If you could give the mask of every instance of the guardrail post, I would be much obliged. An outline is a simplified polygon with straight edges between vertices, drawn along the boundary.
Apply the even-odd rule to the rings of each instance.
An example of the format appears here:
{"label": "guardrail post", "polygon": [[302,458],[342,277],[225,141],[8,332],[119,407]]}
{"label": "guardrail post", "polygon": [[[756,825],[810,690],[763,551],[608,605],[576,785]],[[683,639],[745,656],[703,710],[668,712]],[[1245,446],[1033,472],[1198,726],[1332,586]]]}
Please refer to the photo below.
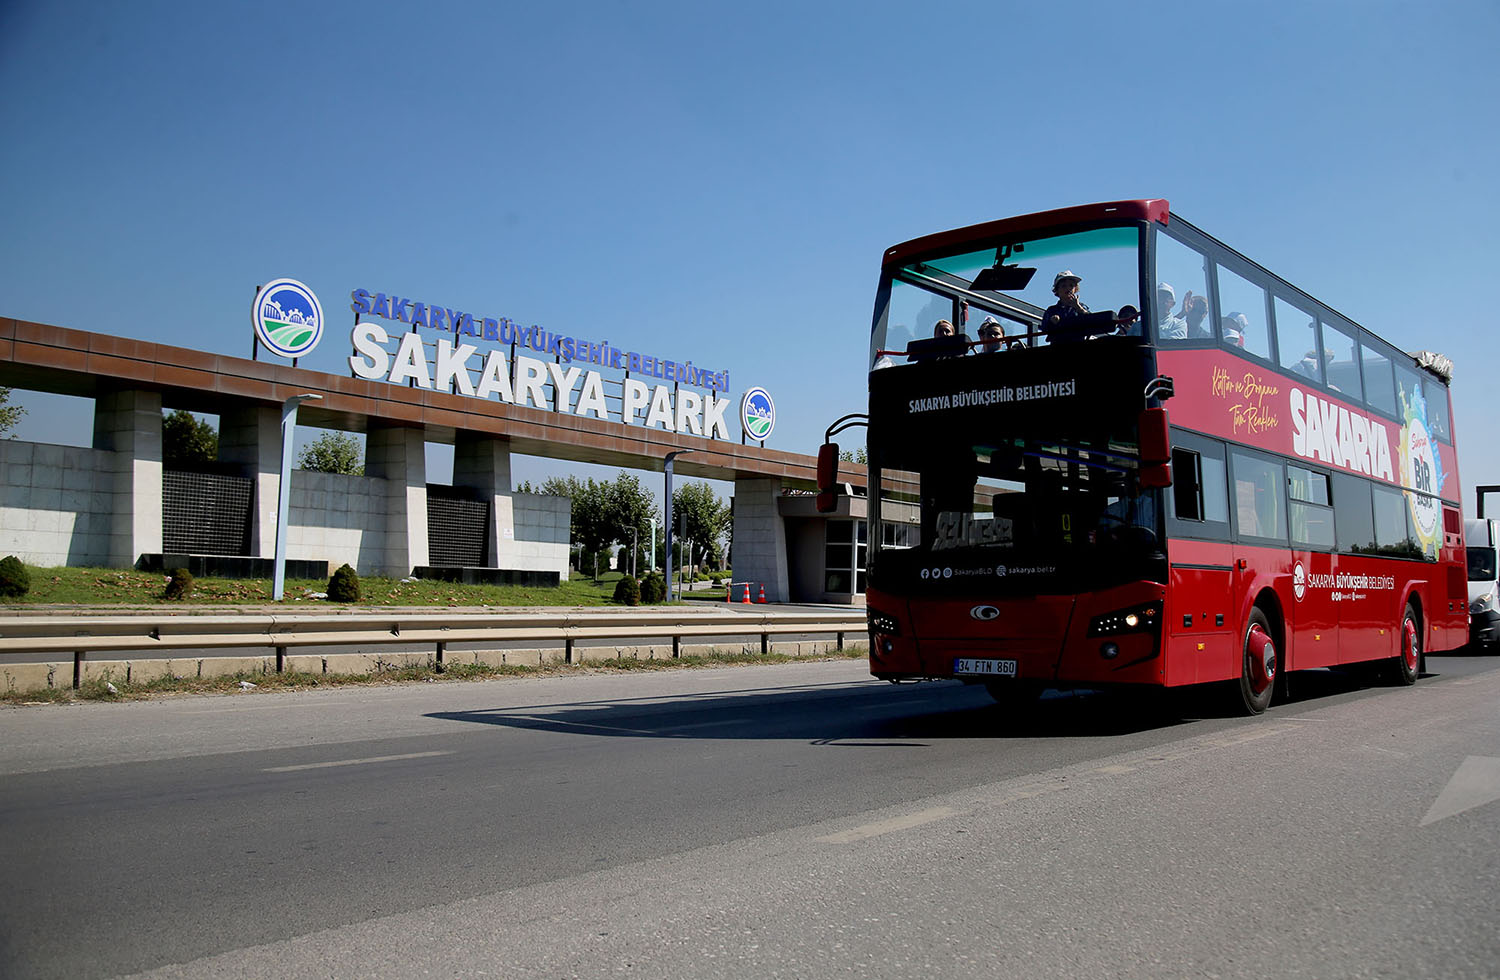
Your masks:
{"label": "guardrail post", "polygon": [[275,648],[276,666],[276,673],[280,674],[284,672],[285,668],[285,662],[286,646],[278,646]]}
{"label": "guardrail post", "polygon": [[72,688],[77,691],[81,685],[82,664],[87,658],[87,651],[74,651]]}
{"label": "guardrail post", "polygon": [[446,643],[440,641],[436,643],[435,666],[436,673],[444,673],[444,660]]}
{"label": "guardrail post", "polygon": [[761,645],[761,654],[764,655],[769,652],[769,634],[764,632],[760,633]]}
{"label": "guardrail post", "polygon": [[840,631],[836,633],[836,649],[841,652],[844,648],[844,632]]}
{"label": "guardrail post", "polygon": [[673,635],[672,640],[672,656],[674,659],[680,657],[680,645],[681,639],[680,635]]}
{"label": "guardrail post", "polygon": [[565,640],[565,663],[570,665],[574,663],[574,659],[575,655],[574,650],[574,639],[568,636]]}

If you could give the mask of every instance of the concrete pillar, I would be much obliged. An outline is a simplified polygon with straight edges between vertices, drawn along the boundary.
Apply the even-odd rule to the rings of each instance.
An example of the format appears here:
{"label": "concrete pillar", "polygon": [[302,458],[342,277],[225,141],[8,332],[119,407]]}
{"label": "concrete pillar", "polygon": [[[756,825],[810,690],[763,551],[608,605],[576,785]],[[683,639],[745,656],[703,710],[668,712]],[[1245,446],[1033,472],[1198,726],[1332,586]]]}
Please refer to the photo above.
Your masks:
{"label": "concrete pillar", "polygon": [[250,535],[251,556],[273,558],[275,551],[275,526],[278,502],[280,466],[280,410],[278,406],[246,402],[236,405],[220,413],[219,460],[238,466],[240,475],[254,481],[254,505]]}
{"label": "concrete pillar", "polygon": [[159,392],[120,390],[99,393],[95,399],[93,448],[114,453],[112,496],[113,505],[110,525],[109,564],[115,567],[132,567],[141,554],[159,554],[163,551],[162,472],[162,401]]}
{"label": "concrete pillar", "polygon": [[777,508],[782,489],[782,480],[772,478],[742,479],[735,481],[732,544],[732,569],[735,581],[750,581],[754,588],[763,582],[769,602],[789,602],[789,576],[785,524]]}
{"label": "concrete pillar", "polygon": [[387,554],[387,574],[403,576],[409,575],[414,567],[429,565],[424,430],[409,428],[379,428],[368,431],[365,474],[386,480]]}
{"label": "concrete pillar", "polygon": [[490,567],[514,568],[516,541],[511,484],[509,441],[461,431],[456,433],[453,486],[475,489],[482,498],[490,502],[490,516],[486,538],[485,564]]}

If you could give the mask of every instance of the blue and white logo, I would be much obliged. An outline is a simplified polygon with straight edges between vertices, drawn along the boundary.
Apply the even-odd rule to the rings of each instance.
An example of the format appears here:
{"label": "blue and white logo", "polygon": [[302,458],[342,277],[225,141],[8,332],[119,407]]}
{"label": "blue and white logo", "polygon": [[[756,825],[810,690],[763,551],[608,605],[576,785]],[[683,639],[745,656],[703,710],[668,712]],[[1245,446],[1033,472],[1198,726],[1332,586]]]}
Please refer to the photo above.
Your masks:
{"label": "blue and white logo", "polygon": [[758,441],[763,441],[768,438],[774,429],[775,421],[775,405],[770,395],[763,387],[752,387],[745,392],[741,404],[741,419],[744,430],[747,436]]}
{"label": "blue and white logo", "polygon": [[284,278],[272,281],[257,292],[252,311],[252,320],[257,338],[271,352],[287,358],[299,357],[311,351],[321,339],[324,321],[320,303],[310,288],[295,279]]}

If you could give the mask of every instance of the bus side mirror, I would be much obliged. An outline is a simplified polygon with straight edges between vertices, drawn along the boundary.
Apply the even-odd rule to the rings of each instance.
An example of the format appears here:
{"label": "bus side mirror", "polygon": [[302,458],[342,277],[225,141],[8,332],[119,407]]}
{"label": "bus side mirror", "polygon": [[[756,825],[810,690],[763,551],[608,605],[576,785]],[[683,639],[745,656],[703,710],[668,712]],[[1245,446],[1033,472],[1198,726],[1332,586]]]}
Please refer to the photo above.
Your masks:
{"label": "bus side mirror", "polygon": [[1163,408],[1147,408],[1140,414],[1138,427],[1140,462],[1139,481],[1142,487],[1163,488],[1172,486],[1172,476],[1169,463],[1171,459],[1168,412]]}
{"label": "bus side mirror", "polygon": [[839,454],[839,445],[829,442],[820,446],[817,465],[817,473],[818,493],[816,499],[816,507],[819,513],[831,513],[837,509],[837,493]]}

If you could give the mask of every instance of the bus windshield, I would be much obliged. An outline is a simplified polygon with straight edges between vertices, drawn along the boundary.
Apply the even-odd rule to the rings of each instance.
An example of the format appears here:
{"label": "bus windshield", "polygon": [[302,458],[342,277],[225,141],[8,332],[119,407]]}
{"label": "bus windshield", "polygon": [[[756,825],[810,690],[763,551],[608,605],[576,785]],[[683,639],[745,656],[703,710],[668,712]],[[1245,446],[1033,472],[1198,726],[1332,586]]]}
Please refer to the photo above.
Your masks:
{"label": "bus windshield", "polygon": [[[904,351],[911,340],[931,338],[939,321],[947,321],[972,339],[978,337],[980,321],[992,315],[1003,322],[1006,340],[1034,346],[1047,342],[1038,329],[1044,311],[1059,300],[1053,293],[1054,281],[1063,273],[1078,277],[1078,297],[1083,307],[1095,313],[1127,307],[1143,308],[1140,293],[1139,226],[1131,225],[1020,240],[998,241],[978,249],[968,244],[958,254],[926,257],[895,269],[875,313],[870,364],[872,369],[904,363],[881,352]],[[1139,320],[1128,331],[1139,334]]]}
{"label": "bus windshield", "polygon": [[1465,550],[1467,554],[1468,576],[1469,581],[1493,581],[1497,578],[1496,549],[1485,547],[1469,547]]}

